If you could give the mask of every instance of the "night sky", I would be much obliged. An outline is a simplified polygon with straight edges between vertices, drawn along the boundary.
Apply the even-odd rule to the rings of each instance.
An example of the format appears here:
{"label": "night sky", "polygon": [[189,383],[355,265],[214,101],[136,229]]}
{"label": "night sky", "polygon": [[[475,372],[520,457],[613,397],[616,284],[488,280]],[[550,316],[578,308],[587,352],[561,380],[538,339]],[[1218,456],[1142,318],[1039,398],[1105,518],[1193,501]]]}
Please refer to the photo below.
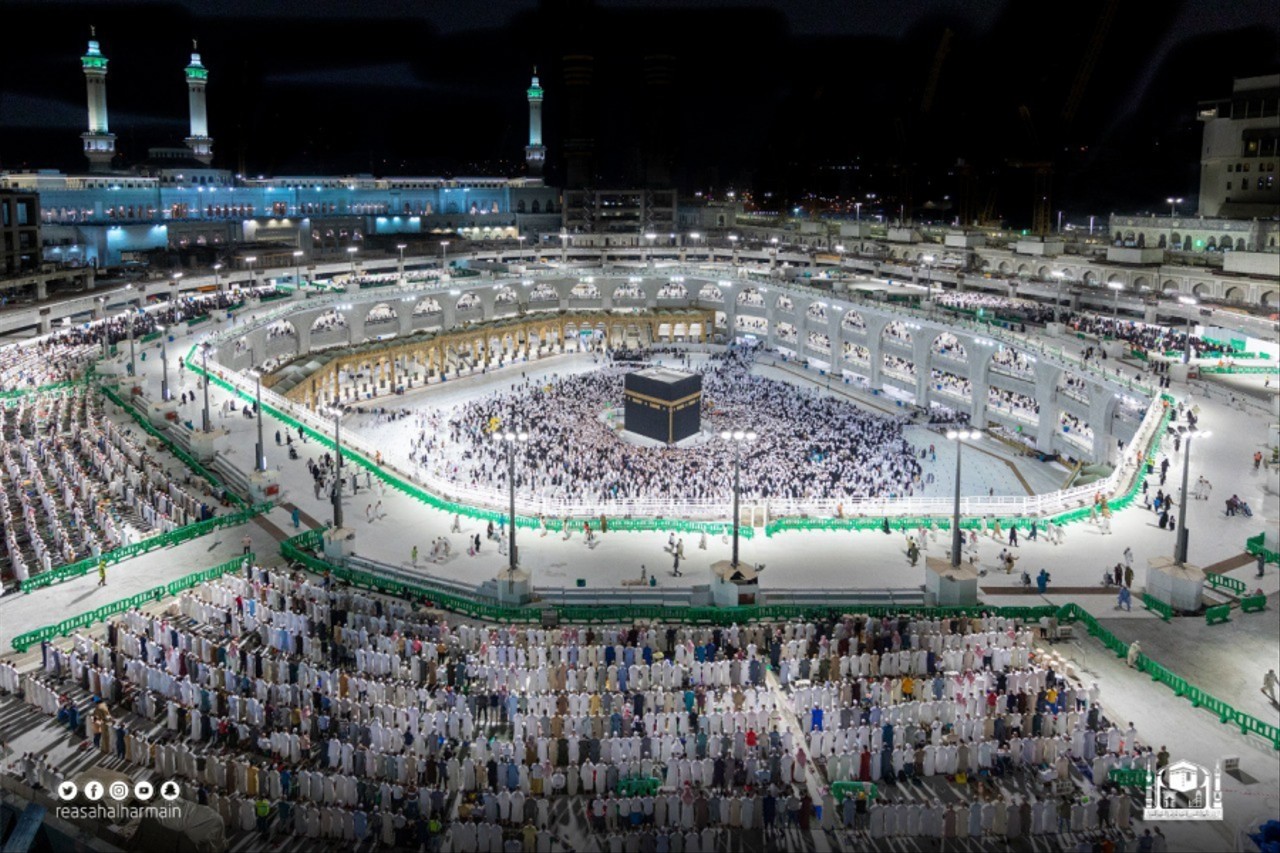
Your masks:
{"label": "night sky", "polygon": [[[751,191],[757,205],[812,204],[809,194],[847,197],[870,194],[925,210],[957,192],[957,162],[968,163],[972,203],[1016,222],[1028,214],[1031,173],[1010,163],[1055,162],[1054,207],[1075,216],[1160,208],[1165,195],[1195,196],[1200,138],[1196,102],[1229,94],[1232,78],[1280,70],[1280,5],[1271,0],[1145,4],[1087,0],[1069,5],[1024,2],[794,0],[790,2],[589,0],[490,0],[462,2],[302,0],[134,3],[6,3],[0,15],[0,168],[84,169],[78,136],[87,121],[79,61],[92,23],[111,63],[108,89],[111,129],[127,161],[141,160],[150,145],[180,145],[188,127],[184,68],[195,37],[210,75],[208,101],[216,164],[249,174],[520,174],[528,127],[524,89],[536,64],[547,92],[544,123],[551,181],[563,177],[564,104],[560,57],[582,52],[595,56],[593,116],[599,185],[635,183],[655,116],[668,131],[674,181],[683,191]],[[672,97],[658,109],[646,100],[642,69],[646,54],[674,56]]]}

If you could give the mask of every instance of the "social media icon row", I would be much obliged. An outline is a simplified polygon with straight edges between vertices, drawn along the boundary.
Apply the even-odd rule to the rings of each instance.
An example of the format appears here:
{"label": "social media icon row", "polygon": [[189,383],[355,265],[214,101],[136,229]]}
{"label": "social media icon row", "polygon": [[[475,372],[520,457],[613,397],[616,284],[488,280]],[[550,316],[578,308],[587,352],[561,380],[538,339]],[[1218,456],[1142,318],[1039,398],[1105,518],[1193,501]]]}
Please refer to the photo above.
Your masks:
{"label": "social media icon row", "polygon": [[[102,799],[105,793],[115,800],[122,801],[129,798],[131,789],[127,783],[116,780],[106,787],[99,781],[93,780],[85,784],[84,795],[88,800],[96,802]],[[136,799],[144,801],[150,800],[155,795],[155,788],[149,781],[143,780],[135,783],[132,788],[132,794]],[[159,794],[165,800],[171,802],[179,798],[181,794],[180,787],[176,781],[169,780],[161,784]],[[67,801],[75,799],[80,790],[75,782],[68,780],[61,783],[58,788],[58,795],[62,800]]]}

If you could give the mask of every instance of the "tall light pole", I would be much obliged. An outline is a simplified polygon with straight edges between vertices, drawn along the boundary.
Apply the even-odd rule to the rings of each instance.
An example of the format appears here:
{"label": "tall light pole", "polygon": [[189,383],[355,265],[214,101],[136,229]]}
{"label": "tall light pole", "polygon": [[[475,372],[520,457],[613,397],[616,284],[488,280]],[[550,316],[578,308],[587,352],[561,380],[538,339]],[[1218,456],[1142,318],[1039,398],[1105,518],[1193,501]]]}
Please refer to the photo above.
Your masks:
{"label": "tall light pole", "polygon": [[300,291],[302,287],[302,282],[300,274],[300,261],[304,254],[302,250],[293,250],[292,255],[295,265],[295,288]]}
{"label": "tall light pole", "polygon": [[693,242],[696,249],[696,247],[701,238],[701,234],[698,232],[692,232],[688,235]]}
{"label": "tall light pole", "polygon": [[334,524],[334,529],[341,529],[343,525],[342,512],[342,486],[343,482],[340,431],[342,412],[341,408],[335,404],[322,409],[321,413],[333,417],[335,430],[335,476],[331,496]]}
{"label": "tall light pole", "polygon": [[[262,406],[261,399],[261,371],[255,367],[250,371],[255,378],[255,393],[257,424],[257,440],[255,456],[255,471],[266,471],[265,454],[265,447],[263,437]],[[256,354],[253,348],[250,348],[250,354],[251,364],[256,364]]]}
{"label": "tall light pole", "polygon": [[1166,197],[1166,203],[1170,205],[1170,219],[1169,249],[1173,250],[1172,238],[1173,232],[1173,222],[1176,217],[1176,211],[1177,205],[1182,203],[1184,199],[1180,197]]}
{"label": "tall light pole", "polygon": [[218,292],[222,292],[223,288],[220,276],[220,271],[223,266],[221,263],[215,263],[212,268],[214,272],[215,286]]}
{"label": "tall light pole", "polygon": [[720,438],[725,441],[732,442],[734,449],[733,513],[732,528],[732,566],[736,569],[739,564],[740,495],[740,453],[743,445],[755,442],[759,435],[753,430],[725,430],[720,433]]}
{"label": "tall light pole", "polygon": [[523,248],[526,239],[527,239],[526,235],[518,235],[517,238],[519,246],[519,257],[522,262],[524,261]]}
{"label": "tall light pole", "polygon": [[445,240],[440,243],[442,254],[442,262],[441,264],[442,274],[447,272],[448,267],[447,256],[447,251],[450,241]]}
{"label": "tall light pole", "polygon": [[405,266],[404,251],[407,247],[407,244],[399,243],[395,245],[398,252],[398,275],[402,283],[403,283],[405,272]]}
{"label": "tall light pole", "polygon": [[562,243],[561,262],[563,264],[567,262],[567,246],[569,238],[569,235],[567,231],[562,229],[559,235]]}
{"label": "tall light pole", "polygon": [[775,236],[770,239],[773,250],[772,268],[776,268],[778,265],[779,251],[779,239]]}
{"label": "tall light pole", "polygon": [[353,285],[355,283],[356,274],[355,257],[358,247],[354,246],[349,246],[345,250],[349,258],[351,272],[350,273]]}
{"label": "tall light pole", "polygon": [[255,281],[253,265],[257,260],[257,256],[249,256],[244,258],[249,270],[249,285],[251,289],[255,286]]}
{"label": "tall light pole", "polygon": [[509,501],[509,536],[508,545],[509,567],[509,590],[513,592],[515,576],[518,566],[516,541],[515,470],[516,453],[518,445],[529,442],[529,434],[524,431],[507,430],[494,433],[494,440],[502,443],[505,447],[508,459]]}
{"label": "tall light pole", "polygon": [[960,526],[961,488],[961,451],[965,440],[979,440],[982,435],[981,431],[964,429],[963,430],[948,430],[946,434],[947,438],[955,443],[956,451],[956,466],[952,526],[951,564],[953,568],[960,566],[961,560],[963,537]]}
{"label": "tall light pole", "polygon": [[1208,431],[1198,431],[1189,427],[1184,427],[1179,430],[1184,444],[1184,462],[1182,474],[1181,497],[1178,513],[1174,560],[1179,565],[1185,564],[1187,558],[1188,542],[1188,533],[1186,529],[1186,519],[1189,473],[1189,461],[1191,445],[1193,436],[1200,438],[1209,438],[1212,433]]}
{"label": "tall light pole", "polygon": [[[136,377],[136,363],[133,327],[136,311],[132,305],[130,300],[127,304],[127,308],[125,314],[129,347],[129,373],[131,377]],[[131,289],[133,285],[126,285],[126,289]]]}
{"label": "tall light pole", "polygon": [[838,268],[843,275],[843,255],[845,251],[845,246],[842,244],[837,244],[835,247],[838,257]]}
{"label": "tall light pole", "polygon": [[1055,323],[1060,322],[1060,302],[1062,286],[1065,279],[1065,272],[1061,270],[1052,270],[1051,275],[1056,281],[1057,285],[1055,289],[1054,318]]}
{"label": "tall light pole", "polygon": [[931,268],[935,258],[932,254],[922,256],[921,260],[925,270],[927,299],[930,301],[930,315],[932,316],[934,309],[932,298],[932,291]]}
{"label": "tall light pole", "polygon": [[736,267],[739,263],[738,246],[739,237],[735,234],[729,234],[728,238],[730,242],[732,251],[732,262]]}
{"label": "tall light pole", "polygon": [[652,268],[653,262],[653,249],[656,238],[656,234],[650,232],[643,235],[648,244],[644,262],[647,267]]}
{"label": "tall light pole", "polygon": [[211,431],[211,423],[209,401],[209,377],[207,363],[207,358],[211,345],[206,341],[201,346],[202,363],[203,373],[203,397],[202,428],[203,432],[207,433]]}
{"label": "tall light pole", "polygon": [[1106,285],[1113,293],[1113,323],[1118,323],[1118,301],[1120,292],[1124,289],[1123,284],[1115,282],[1110,282]]}
{"label": "tall light pole", "polygon": [[[1191,351],[1191,340],[1193,328],[1193,314],[1188,310],[1187,321],[1186,339],[1183,350],[1183,364],[1189,364]],[[1198,301],[1194,298],[1185,296],[1179,296],[1179,303],[1185,306],[1193,306],[1198,305]]]}
{"label": "tall light pole", "polygon": [[109,326],[108,321],[105,315],[105,310],[106,296],[101,296],[97,298],[98,306],[97,313],[101,318],[101,342],[102,358],[107,359],[109,352]]}
{"label": "tall light pole", "polygon": [[162,375],[161,390],[161,397],[162,401],[167,402],[170,398],[168,382],[167,341],[167,328],[163,326],[157,326],[161,336]]}

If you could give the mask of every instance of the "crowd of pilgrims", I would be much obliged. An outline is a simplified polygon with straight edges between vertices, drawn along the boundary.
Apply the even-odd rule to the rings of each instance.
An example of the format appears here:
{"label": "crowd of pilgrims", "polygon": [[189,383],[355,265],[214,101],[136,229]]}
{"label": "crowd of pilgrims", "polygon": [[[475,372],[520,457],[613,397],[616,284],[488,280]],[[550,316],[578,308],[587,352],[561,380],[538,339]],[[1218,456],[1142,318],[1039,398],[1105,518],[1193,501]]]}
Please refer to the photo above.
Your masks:
{"label": "crowd of pilgrims", "polygon": [[972,312],[980,309],[997,317],[1020,320],[1024,322],[1043,323],[1054,320],[1055,307],[1030,299],[969,291],[944,291],[934,297],[934,302],[942,307],[959,311]]}
{"label": "crowd of pilgrims", "polygon": [[[1102,714],[1097,688],[1071,684],[1038,650],[1034,627],[991,616],[948,620],[830,613],[821,619],[718,628],[634,623],[622,627],[478,625],[304,575],[249,566],[199,586],[156,615],[132,609],[98,630],[42,644],[39,663],[29,673],[0,662],[0,688],[84,738],[83,747],[180,783],[183,798],[214,808],[232,832],[304,837],[312,843],[453,851],[591,849],[655,853],[784,848],[792,832],[828,831],[841,840],[894,837],[973,838],[992,843],[1044,835],[1122,838],[1131,831],[1129,799],[1106,780],[1112,768],[1149,768],[1168,757],[1141,744],[1131,723],[1121,729]],[[25,756],[9,768],[52,790],[63,778],[55,762]],[[874,783],[879,795],[839,796],[834,782]]]}
{"label": "crowd of pilgrims", "polygon": [[205,316],[212,310],[234,308],[249,295],[264,296],[276,293],[273,285],[222,292],[184,296],[150,307],[145,311],[131,310],[112,317],[64,328],[29,342],[0,347],[0,391],[20,390],[78,378],[100,353],[104,334],[109,345],[119,345],[128,338],[130,323],[135,340],[150,334],[162,326],[168,326]]}
{"label": "crowd of pilgrims", "polygon": [[78,386],[19,398],[0,409],[0,466],[4,473],[0,497],[0,526],[3,530],[4,552],[0,557],[0,580],[6,583],[25,580],[32,575],[134,543],[154,531],[162,533],[213,516],[215,503],[191,485],[189,470],[178,477],[146,449],[138,435],[105,416],[103,398],[92,389]]}
{"label": "crowd of pilgrims", "polygon": [[[622,441],[600,415],[605,408],[621,406],[625,374],[634,368],[609,365],[589,373],[553,378],[542,387],[527,379],[510,392],[495,392],[457,408],[443,423],[427,422],[413,446],[420,462],[453,481],[472,487],[506,487],[506,451],[489,437],[493,422],[529,431],[529,441],[518,448],[517,488],[545,498],[578,501],[644,499],[677,494],[686,499],[727,500],[730,496],[733,447],[716,439],[689,448],[640,448]],[[750,424],[760,439],[746,450],[741,472],[743,493],[752,497],[806,499],[912,495],[922,486],[921,466],[903,432],[904,421],[868,413],[848,403],[752,374],[753,352],[745,348],[713,355],[699,370],[703,379],[702,427],[712,434]]]}
{"label": "crowd of pilgrims", "polygon": [[[1123,340],[1135,347],[1148,351],[1160,352],[1171,351],[1184,351],[1188,338],[1186,331],[1173,327],[1127,320],[1117,320],[1106,316],[1091,314],[1073,314],[1068,322],[1069,327],[1077,332]],[[1200,357],[1207,347],[1199,337],[1191,336],[1192,357]],[[1220,347],[1215,344],[1214,351],[1230,355],[1236,351],[1227,343]]]}

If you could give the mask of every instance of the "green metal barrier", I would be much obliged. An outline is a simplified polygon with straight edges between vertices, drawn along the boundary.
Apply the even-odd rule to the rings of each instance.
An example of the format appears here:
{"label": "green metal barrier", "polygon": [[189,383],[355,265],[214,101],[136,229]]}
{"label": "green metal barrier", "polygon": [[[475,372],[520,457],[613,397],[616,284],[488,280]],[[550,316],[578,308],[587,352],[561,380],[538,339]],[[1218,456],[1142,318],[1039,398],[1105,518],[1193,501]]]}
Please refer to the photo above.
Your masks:
{"label": "green metal barrier", "polygon": [[1240,604],[1242,612],[1246,613],[1261,612],[1266,609],[1266,594],[1257,594],[1259,595],[1248,596],[1241,599]]}
{"label": "green metal barrier", "polygon": [[868,800],[874,800],[878,795],[878,788],[874,783],[857,781],[840,781],[831,784],[831,791],[839,803],[851,796],[855,796],[860,792],[865,793]]}
{"label": "green metal barrier", "polygon": [[1143,608],[1156,613],[1164,621],[1169,622],[1174,614],[1171,606],[1164,602],[1158,600],[1146,593],[1142,593]]}
{"label": "green metal barrier", "polygon": [[25,593],[73,578],[82,576],[96,570],[100,558],[105,561],[110,566],[151,551],[184,543],[219,529],[244,523],[272,508],[271,504],[260,504],[231,514],[188,525],[148,539],[104,553],[98,558],[92,557],[35,575],[20,583],[20,590]]}
{"label": "green metal barrier", "polygon": [[1146,788],[1152,783],[1153,774],[1142,768],[1114,768],[1108,771],[1108,780],[1118,785]]}
{"label": "green metal barrier", "polygon": [[1223,575],[1211,574],[1206,576],[1206,581],[1210,587],[1219,590],[1225,590],[1238,597],[1243,596],[1247,589],[1246,584],[1242,581]]}
{"label": "green metal barrier", "polygon": [[1265,563],[1280,563],[1280,552],[1275,551],[1271,551],[1265,548],[1265,533],[1260,533],[1255,536],[1246,539],[1246,551],[1250,554],[1255,556],[1262,555]]}
{"label": "green metal barrier", "polygon": [[1231,608],[1229,604],[1206,608],[1205,614],[1206,624],[1211,625],[1223,623],[1230,621],[1230,614]]}
{"label": "green metal barrier", "polygon": [[211,568],[182,577],[165,585],[161,585],[64,620],[54,625],[46,626],[15,637],[12,642],[13,649],[20,653],[24,652],[31,646],[61,636],[66,636],[76,629],[105,621],[112,616],[178,593],[193,586],[220,577],[224,574],[240,570],[245,560],[254,561],[254,554],[240,556]]}

